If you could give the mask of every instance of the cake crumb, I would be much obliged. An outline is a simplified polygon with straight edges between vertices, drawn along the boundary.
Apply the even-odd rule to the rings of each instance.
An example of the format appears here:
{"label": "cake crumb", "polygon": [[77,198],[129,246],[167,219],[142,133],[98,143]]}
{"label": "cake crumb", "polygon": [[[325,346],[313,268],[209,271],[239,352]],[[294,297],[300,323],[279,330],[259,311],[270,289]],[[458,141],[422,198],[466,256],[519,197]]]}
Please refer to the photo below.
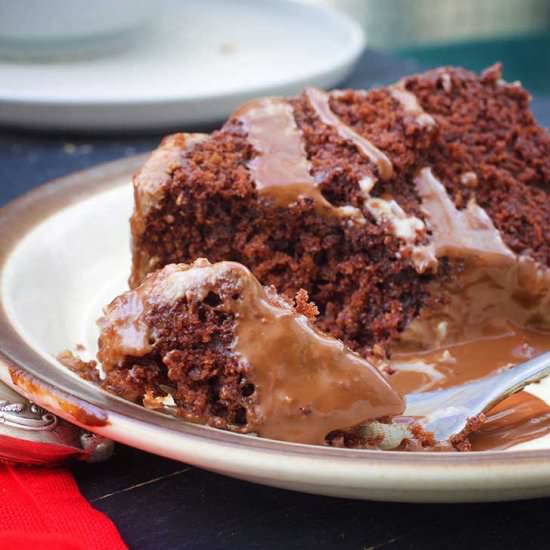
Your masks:
{"label": "cake crumb", "polygon": [[450,444],[457,450],[463,452],[468,452],[472,450],[472,445],[468,438],[470,434],[479,430],[486,421],[486,414],[481,413],[468,419],[465,428],[460,433],[453,436],[449,439]]}
{"label": "cake crumb", "polygon": [[441,86],[446,93],[450,93],[452,89],[452,81],[451,76],[447,73],[443,73],[440,77]]}
{"label": "cake crumb", "polygon": [[69,350],[65,350],[57,355],[57,360],[70,370],[83,378],[83,379],[97,383],[100,383],[100,374],[97,367],[97,361],[93,360],[89,361],[85,361],[80,358]]}
{"label": "cake crumb", "polygon": [[307,291],[301,288],[296,294],[294,300],[294,307],[297,312],[313,320],[319,315],[319,310],[314,303],[309,301],[309,295]]}
{"label": "cake crumb", "polygon": [[154,395],[152,391],[148,389],[145,393],[143,397],[143,407],[154,410],[164,410],[167,408],[172,408],[176,407],[176,403],[172,395],[168,392],[166,395],[160,396]]}

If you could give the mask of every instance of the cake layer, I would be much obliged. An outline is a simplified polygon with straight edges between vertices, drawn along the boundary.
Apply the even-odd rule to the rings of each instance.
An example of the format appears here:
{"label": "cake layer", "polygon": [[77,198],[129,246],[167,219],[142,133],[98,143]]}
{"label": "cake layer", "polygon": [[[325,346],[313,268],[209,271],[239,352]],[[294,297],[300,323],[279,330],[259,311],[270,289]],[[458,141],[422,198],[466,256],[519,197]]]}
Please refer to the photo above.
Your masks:
{"label": "cake layer", "polygon": [[529,256],[546,266],[550,265],[550,203],[548,195],[550,191],[550,138],[547,130],[538,126],[529,108],[529,95],[518,82],[509,84],[501,80],[501,66],[495,65],[478,76],[462,69],[442,68],[404,79],[402,85],[416,97],[420,105],[435,118],[439,131],[424,160],[445,187],[457,208],[463,209],[472,198],[484,209],[500,232],[504,241],[515,253]]}

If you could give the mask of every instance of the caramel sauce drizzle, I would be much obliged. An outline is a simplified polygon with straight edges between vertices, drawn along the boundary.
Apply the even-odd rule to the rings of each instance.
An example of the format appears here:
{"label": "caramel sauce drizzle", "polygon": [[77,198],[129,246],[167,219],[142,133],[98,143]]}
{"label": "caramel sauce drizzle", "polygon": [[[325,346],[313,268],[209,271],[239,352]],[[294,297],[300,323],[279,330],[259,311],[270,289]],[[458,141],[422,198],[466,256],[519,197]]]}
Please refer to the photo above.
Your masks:
{"label": "caramel sauce drizzle", "polygon": [[[494,273],[481,273],[479,284],[470,281],[470,296],[458,292],[461,304],[453,303],[456,312],[462,312],[465,317],[445,320],[445,326],[450,327],[450,346],[433,350],[433,345],[437,340],[434,327],[442,327],[441,320],[431,319],[431,330],[424,335],[431,343],[432,351],[401,353],[396,358],[401,362],[407,358],[408,369],[398,370],[391,383],[402,392],[420,391],[462,383],[493,372],[498,368],[525,360],[530,354],[550,349],[549,335],[511,324],[506,319],[516,319],[523,324],[528,321],[522,304],[510,306],[502,318],[482,321],[476,325],[464,310],[468,308],[475,310],[474,302],[485,303],[480,293],[487,293],[492,288],[500,288],[502,292],[494,294],[494,299],[504,301],[503,296],[514,292],[512,282],[493,277]],[[419,170],[414,182],[432,231],[430,245],[414,246],[415,239],[426,230],[424,223],[417,218],[407,216],[393,199],[372,198],[369,193],[377,180],[369,176],[360,182],[365,199],[365,206],[377,220],[386,220],[392,225],[395,235],[403,240],[412,252],[412,261],[419,272],[437,267],[438,258],[445,256],[469,261],[474,265],[500,267],[518,265],[515,254],[506,246],[487,213],[472,200],[462,212],[457,209],[442,184],[434,175],[430,167]],[[247,130],[251,142],[257,150],[267,155],[261,168],[272,172],[269,177],[259,169],[253,174],[261,189],[265,181],[274,181],[277,186],[282,181],[307,181],[310,188],[316,188],[289,105],[281,102],[276,107],[264,105],[264,116],[279,118],[278,122],[271,120],[265,127],[256,115],[248,118]],[[542,401],[523,391],[522,397],[504,407],[506,414],[500,414],[496,429],[493,418],[474,438],[474,448],[504,447],[538,435],[544,428],[538,425],[535,431],[530,417],[523,423],[518,420],[527,418],[527,411],[544,414],[550,410]],[[330,107],[329,95],[315,88],[308,88],[304,93],[321,122],[334,128],[342,138],[352,143],[364,157],[376,164],[381,179],[393,177],[393,168],[387,156],[370,142],[340,120]],[[435,126],[435,120],[422,109],[415,96],[399,83],[389,91],[406,113],[422,126]],[[280,175],[281,157],[264,141],[268,124],[272,129],[269,140],[286,133],[292,135],[289,146],[294,152],[295,171]],[[289,194],[284,203],[295,199],[297,189],[288,186]],[[513,429],[508,429],[501,418],[516,419]],[[253,346],[245,351],[248,357],[254,357],[257,348]],[[267,341],[279,342],[276,328],[274,334]],[[243,325],[252,332],[257,322]],[[281,438],[281,434],[274,432],[267,437]],[[297,441],[309,436],[303,431]],[[464,328],[461,334],[457,334],[458,327]],[[271,168],[270,161],[280,166]],[[270,354],[277,351],[276,344],[272,349]],[[550,419],[546,428],[550,432]],[[264,426],[268,433],[272,428]]]}
{"label": "caramel sauce drizzle", "polygon": [[473,451],[496,450],[502,450],[507,449],[517,444],[539,438],[550,433],[550,408],[547,403],[527,391],[523,391],[508,398],[495,407],[488,413],[486,423],[476,432],[469,436]]}
{"label": "caramel sauce drizzle", "polygon": [[333,128],[337,131],[341,138],[350,142],[355,146],[362,155],[376,165],[381,179],[388,180],[393,177],[393,166],[390,160],[384,152],[379,149],[366,138],[362,136],[341,120],[330,108],[330,96],[325,92],[316,88],[306,88],[305,93],[312,107],[321,121],[325,124]]}
{"label": "caramel sauce drizzle", "polygon": [[434,119],[430,114],[426,113],[420,105],[416,96],[405,88],[404,82],[400,82],[388,88],[388,89],[393,98],[400,103],[405,113],[413,117],[418,125],[422,127],[435,127],[436,123]]}
{"label": "caramel sauce drizzle", "polygon": [[[550,276],[538,273],[539,268],[526,259],[519,259],[506,245],[486,212],[471,199],[465,210],[458,210],[431,168],[425,166],[413,179],[431,230],[431,242],[424,246],[413,246],[417,236],[426,230],[423,221],[406,215],[394,200],[369,197],[377,179],[366,176],[361,183],[366,208],[379,220],[386,219],[393,225],[394,233],[412,248],[412,261],[419,272],[435,267],[442,256],[466,261],[466,270],[445,293],[452,297],[447,307],[420,317],[405,331],[392,360],[397,370],[391,385],[402,393],[446,387],[472,380],[550,349],[550,320],[545,312],[550,310]],[[282,300],[260,285],[244,267],[224,262],[215,266],[200,264],[184,268],[186,283],[164,288],[164,299],[177,299],[185,287],[186,296],[197,300],[206,288],[215,289],[224,276],[219,265],[230,266],[231,281],[239,280],[240,297],[224,304],[237,317],[235,351],[249,367],[258,398],[250,424],[260,435],[289,441],[322,443],[327,432],[402,411],[402,400],[368,362],[345,349],[341,343],[317,332],[304,316],[295,314]],[[301,197],[312,199],[318,208],[332,215],[343,216],[345,209],[333,207],[322,195],[313,176],[291,105],[283,99],[267,98],[248,103],[235,113],[258,155],[248,164],[258,191],[285,208]],[[471,438],[474,450],[503,448],[550,432],[550,406],[524,391],[504,401],[490,413],[487,424]],[[138,356],[150,351],[140,303],[133,297],[126,297],[116,304],[106,330],[116,331],[113,348],[104,350],[105,359],[115,362],[127,354]],[[376,165],[381,180],[393,178],[393,167],[387,155],[341,120],[330,108],[330,95],[313,87],[304,93],[321,122],[335,129],[341,138],[352,143],[365,158]],[[435,126],[434,118],[424,112],[415,96],[400,83],[388,89],[391,95],[420,126]],[[207,274],[205,280],[196,277],[200,270]],[[476,175],[469,172],[467,184]],[[530,328],[542,325],[547,331]],[[143,303],[150,299],[143,293]]]}
{"label": "caramel sauce drizzle", "polygon": [[[390,160],[383,152],[341,120],[330,108],[330,95],[316,88],[306,88],[305,93],[312,108],[323,123],[335,129],[341,138],[353,144],[364,157],[376,164],[380,178],[384,180],[392,179],[394,173],[393,166]],[[420,235],[424,233],[425,227],[422,221],[414,216],[407,215],[396,201],[390,198],[371,197],[370,193],[376,182],[375,178],[368,176],[360,180],[359,185],[363,195],[365,207],[377,222],[387,221],[391,227],[395,236],[405,242],[403,249],[408,251]],[[416,260],[416,255],[413,259],[413,264]],[[420,114],[415,111],[415,116]]]}
{"label": "caramel sauce drizzle", "polygon": [[431,168],[424,168],[419,171],[414,181],[418,193],[422,201],[422,207],[429,218],[430,227],[433,233],[433,254],[437,257],[445,256],[462,258],[475,257],[478,262],[508,264],[515,262],[515,255],[505,244],[490,218],[484,210],[476,204],[474,198],[469,201],[466,209],[459,211],[447,193],[445,187],[434,175]]}
{"label": "caramel sauce drizzle", "polygon": [[[477,336],[454,343],[447,343],[433,349],[413,351],[404,346],[393,354],[392,361],[398,371],[391,378],[392,384],[401,394],[416,391],[430,391],[459,385],[491,374],[502,368],[521,363],[550,349],[550,332],[520,327],[503,319],[488,319],[476,328]],[[410,367],[401,370],[401,365],[407,365]]]}
{"label": "caramel sauce drizzle", "polygon": [[327,434],[336,429],[352,427],[365,421],[399,413],[403,406],[402,400],[380,373],[364,359],[348,350],[342,342],[322,334],[302,315],[298,315],[272,296],[251,275],[246,275],[239,301],[232,307],[237,313],[237,337],[234,349],[251,368],[251,373],[258,392],[261,423],[259,431],[265,437],[297,442],[322,444]]}
{"label": "caramel sauce drizzle", "polygon": [[[392,386],[402,394],[412,392],[446,388],[465,383],[493,373],[502,368],[515,365],[550,349],[550,333],[521,327],[503,321],[499,323],[491,320],[478,327],[478,334],[476,338],[425,352],[396,353],[392,358],[397,372],[391,378]],[[478,431],[468,437],[474,451],[505,449],[522,442],[531,440],[550,433],[550,407],[542,400],[527,391],[523,391],[504,400],[487,414],[487,420]]]}
{"label": "caramel sauce drizzle", "polygon": [[247,103],[233,115],[241,122],[250,142],[259,154],[249,163],[249,169],[256,185],[258,192],[269,197],[282,207],[287,207],[301,197],[307,197],[313,200],[318,207],[327,212],[338,213],[337,209],[324,198],[311,174],[311,167],[307,158],[301,134],[295,122],[292,107],[287,101],[277,98],[265,98]]}

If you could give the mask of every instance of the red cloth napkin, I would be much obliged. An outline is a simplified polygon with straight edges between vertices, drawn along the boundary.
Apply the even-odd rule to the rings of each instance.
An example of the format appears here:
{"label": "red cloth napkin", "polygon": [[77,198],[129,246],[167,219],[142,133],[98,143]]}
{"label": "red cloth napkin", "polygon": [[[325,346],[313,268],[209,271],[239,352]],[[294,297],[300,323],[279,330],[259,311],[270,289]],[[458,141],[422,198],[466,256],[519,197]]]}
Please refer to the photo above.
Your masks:
{"label": "red cloth napkin", "polygon": [[16,550],[116,550],[127,549],[116,528],[109,518],[95,509],[83,498],[70,472],[62,468],[45,468],[22,466],[15,466],[0,464],[0,549],[9,548]]}

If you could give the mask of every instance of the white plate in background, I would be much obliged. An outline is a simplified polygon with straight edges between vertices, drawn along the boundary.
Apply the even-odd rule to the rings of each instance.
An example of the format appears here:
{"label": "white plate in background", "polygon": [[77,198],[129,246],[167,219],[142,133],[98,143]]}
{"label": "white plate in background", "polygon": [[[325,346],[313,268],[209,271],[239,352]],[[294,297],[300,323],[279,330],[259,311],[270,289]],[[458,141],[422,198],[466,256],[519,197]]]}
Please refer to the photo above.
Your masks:
{"label": "white plate in background", "polygon": [[171,129],[222,121],[243,101],[259,96],[294,94],[307,84],[328,87],[336,85],[348,76],[364,47],[364,33],[353,19],[333,9],[290,0],[163,0],[154,19],[135,44],[121,51],[88,59],[42,62],[26,62],[0,61],[0,124],[26,128],[65,129],[93,131]]}

